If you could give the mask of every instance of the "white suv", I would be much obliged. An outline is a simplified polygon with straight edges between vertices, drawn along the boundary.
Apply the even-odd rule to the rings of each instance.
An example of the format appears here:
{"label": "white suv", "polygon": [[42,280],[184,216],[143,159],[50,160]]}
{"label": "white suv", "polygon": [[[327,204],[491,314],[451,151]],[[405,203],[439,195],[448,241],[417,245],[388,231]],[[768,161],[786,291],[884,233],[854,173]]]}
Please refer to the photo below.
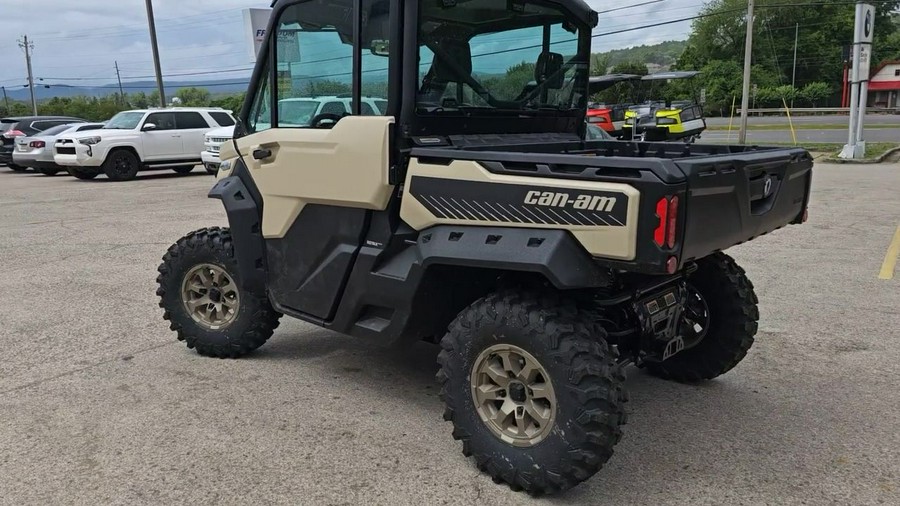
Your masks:
{"label": "white suv", "polygon": [[222,109],[200,108],[169,108],[125,111],[114,116],[103,129],[58,137],[54,147],[54,160],[56,164],[66,167],[70,174],[81,179],[92,179],[104,172],[110,179],[119,181],[133,179],[139,170],[171,169],[179,173],[188,173],[201,162],[200,154],[204,149],[204,137],[207,132],[222,125],[235,124],[231,112]]}
{"label": "white suv", "polygon": [[206,170],[211,174],[217,174],[220,163],[220,152],[222,144],[232,140],[234,132],[234,126],[221,127],[223,128],[214,129],[206,133],[204,143],[205,149],[201,154],[201,160]]}

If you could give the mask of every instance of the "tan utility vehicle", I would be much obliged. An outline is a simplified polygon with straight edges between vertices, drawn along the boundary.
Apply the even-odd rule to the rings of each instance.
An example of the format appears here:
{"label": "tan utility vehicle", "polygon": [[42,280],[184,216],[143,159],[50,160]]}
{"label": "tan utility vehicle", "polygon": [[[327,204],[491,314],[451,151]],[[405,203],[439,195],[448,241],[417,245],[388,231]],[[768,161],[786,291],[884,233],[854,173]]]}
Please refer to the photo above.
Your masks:
{"label": "tan utility vehicle", "polygon": [[[453,434],[481,470],[516,489],[542,494],[565,490],[592,476],[611,456],[626,418],[625,366],[633,364],[675,381],[698,381],[722,375],[745,357],[757,330],[757,299],[743,270],[721,250],[804,219],[811,185],[811,158],[805,150],[584,140],[591,34],[598,15],[580,0],[277,0],[233,143],[223,145],[221,170],[210,196],[223,201],[231,227],[193,231],[170,248],[159,270],[160,304],[178,337],[202,355],[239,358],[267,342],[283,314],[385,345],[431,338],[441,343],[439,380]],[[320,111],[304,123],[282,118],[291,99],[350,93],[351,112]],[[362,107],[368,98],[386,101],[385,110]]]}

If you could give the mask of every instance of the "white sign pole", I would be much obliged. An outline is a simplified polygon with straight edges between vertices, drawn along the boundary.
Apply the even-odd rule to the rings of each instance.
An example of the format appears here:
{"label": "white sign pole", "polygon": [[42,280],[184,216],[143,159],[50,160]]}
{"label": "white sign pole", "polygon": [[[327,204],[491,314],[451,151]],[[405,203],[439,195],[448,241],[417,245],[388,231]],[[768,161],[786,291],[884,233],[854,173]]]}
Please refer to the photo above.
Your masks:
{"label": "white sign pole", "polygon": [[870,71],[875,10],[874,6],[860,2],[856,4],[853,52],[853,65],[851,75],[851,94],[849,132],[848,142],[840,154],[841,158],[865,158],[864,123],[867,103],[868,83]]}

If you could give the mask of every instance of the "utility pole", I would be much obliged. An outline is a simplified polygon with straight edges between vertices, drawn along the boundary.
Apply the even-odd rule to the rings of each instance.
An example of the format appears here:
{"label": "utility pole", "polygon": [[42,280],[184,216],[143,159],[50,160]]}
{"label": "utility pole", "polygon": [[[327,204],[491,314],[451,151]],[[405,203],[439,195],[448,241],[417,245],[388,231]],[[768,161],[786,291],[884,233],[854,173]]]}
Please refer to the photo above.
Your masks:
{"label": "utility pole", "polygon": [[746,143],[748,111],[749,105],[752,47],[752,42],[754,15],[754,0],[748,0],[744,62],[742,93],[742,99],[740,123],[739,137],[738,141],[741,145]]}
{"label": "utility pole", "polygon": [[797,53],[798,41],[799,27],[799,23],[795,23],[795,36],[793,58],[792,85],[792,93],[791,108],[793,108],[794,102],[794,97],[796,93],[795,81],[796,77]]}
{"label": "utility pole", "polygon": [[8,115],[11,114],[10,108],[9,107],[9,103],[7,94],[6,89],[5,87],[0,87],[1,88],[2,88],[4,98],[6,114]]}
{"label": "utility pole", "polygon": [[148,19],[151,43],[152,50],[157,84],[161,107],[165,108],[166,104],[166,100],[161,69],[156,31],[152,5],[152,0],[145,0]]}
{"label": "utility pole", "polygon": [[125,97],[122,84],[121,79],[120,73],[117,61],[115,61],[115,68],[116,70],[119,89],[120,95],[120,99],[123,104],[125,103]]}
{"label": "utility pole", "polygon": [[33,115],[37,116],[38,114],[37,104],[35,95],[34,82],[31,59],[31,52],[34,47],[33,43],[29,41],[27,35],[25,35],[22,40],[18,41],[20,48],[23,48],[25,53],[28,76],[28,84],[32,106]]}

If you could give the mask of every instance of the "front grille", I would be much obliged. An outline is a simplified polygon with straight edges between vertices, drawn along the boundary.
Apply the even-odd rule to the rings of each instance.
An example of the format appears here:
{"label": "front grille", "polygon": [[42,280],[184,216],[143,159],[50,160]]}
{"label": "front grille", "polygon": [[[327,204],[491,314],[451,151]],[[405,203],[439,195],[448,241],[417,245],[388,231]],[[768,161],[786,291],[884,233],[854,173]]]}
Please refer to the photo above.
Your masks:
{"label": "front grille", "polygon": [[220,146],[216,145],[211,145],[207,147],[207,150],[212,153],[219,153],[220,151]]}
{"label": "front grille", "polygon": [[75,155],[77,150],[73,147],[58,147],[56,150],[58,154],[69,155]]}
{"label": "front grille", "polygon": [[210,142],[215,143],[221,144],[231,140],[228,138],[211,137],[209,140]]}

